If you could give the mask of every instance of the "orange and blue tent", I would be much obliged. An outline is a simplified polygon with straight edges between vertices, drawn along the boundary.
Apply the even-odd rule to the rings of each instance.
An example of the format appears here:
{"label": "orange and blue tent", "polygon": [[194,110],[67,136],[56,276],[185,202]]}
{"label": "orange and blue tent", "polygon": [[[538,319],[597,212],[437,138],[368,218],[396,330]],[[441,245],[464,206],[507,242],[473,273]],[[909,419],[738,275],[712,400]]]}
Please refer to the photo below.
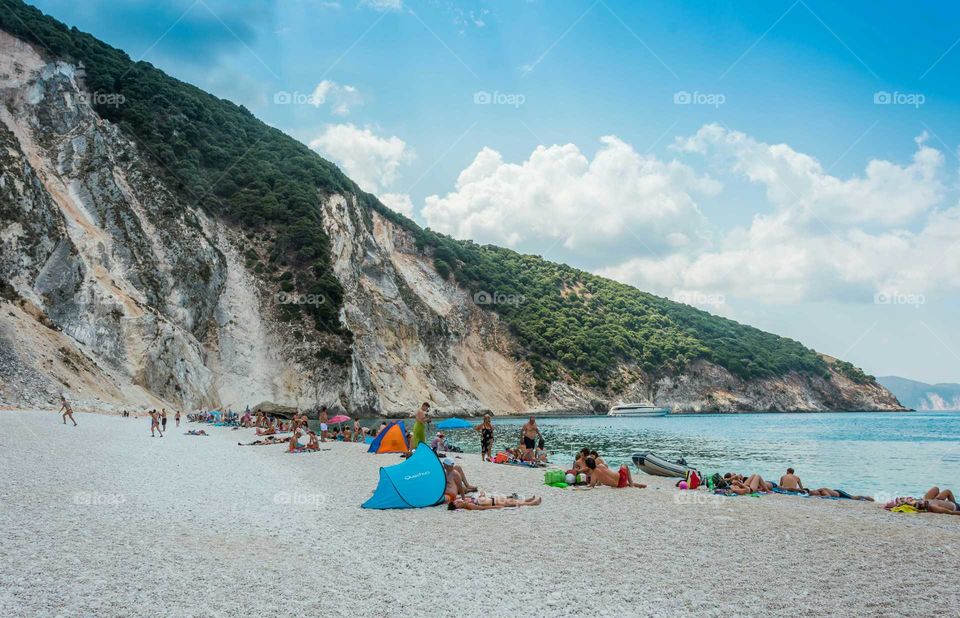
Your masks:
{"label": "orange and blue tent", "polygon": [[409,451],[409,446],[406,437],[405,427],[403,421],[393,421],[378,434],[370,444],[368,452],[380,454],[387,453],[405,453]]}
{"label": "orange and blue tent", "polygon": [[432,449],[424,443],[420,443],[412,456],[398,464],[380,468],[378,485],[373,494],[361,507],[367,509],[387,509],[418,508],[432,506],[442,502],[446,483],[445,474],[442,464]]}

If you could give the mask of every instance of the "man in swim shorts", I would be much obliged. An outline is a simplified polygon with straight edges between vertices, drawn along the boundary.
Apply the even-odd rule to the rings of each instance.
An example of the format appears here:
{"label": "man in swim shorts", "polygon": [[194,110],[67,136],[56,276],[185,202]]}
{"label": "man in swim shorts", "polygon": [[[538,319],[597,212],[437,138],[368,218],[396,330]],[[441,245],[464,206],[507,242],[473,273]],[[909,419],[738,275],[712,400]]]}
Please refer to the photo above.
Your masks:
{"label": "man in swim shorts", "polygon": [[426,425],[430,420],[427,414],[430,408],[429,403],[424,402],[418,410],[415,416],[415,420],[410,447],[411,452],[415,450],[420,442],[426,442]]}
{"label": "man in swim shorts", "polygon": [[538,439],[542,439],[542,436],[538,427],[534,416],[530,416],[528,422],[522,426],[520,434],[521,441],[526,450],[531,450],[536,447]]}
{"label": "man in swim shorts", "polygon": [[633,482],[631,473],[626,465],[622,465],[617,472],[614,472],[607,467],[598,467],[595,460],[589,456],[586,460],[586,465],[591,473],[590,487],[594,487],[599,484],[616,488],[624,488],[628,487],[645,488],[646,485]]}

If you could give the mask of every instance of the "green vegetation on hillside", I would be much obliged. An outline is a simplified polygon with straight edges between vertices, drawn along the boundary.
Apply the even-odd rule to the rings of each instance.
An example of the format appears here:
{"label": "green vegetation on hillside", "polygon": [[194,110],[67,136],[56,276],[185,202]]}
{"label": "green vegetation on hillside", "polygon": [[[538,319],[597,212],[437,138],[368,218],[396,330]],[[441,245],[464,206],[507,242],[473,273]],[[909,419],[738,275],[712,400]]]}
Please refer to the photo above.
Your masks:
{"label": "green vegetation on hillside", "polygon": [[792,371],[809,372],[826,377],[830,375],[825,361],[814,351],[793,340],[783,338],[577,269],[498,247],[456,240],[419,226],[379,204],[372,204],[382,215],[413,231],[419,245],[432,247],[438,271],[449,270],[470,293],[489,296],[490,304],[483,305],[501,314],[527,350],[538,379],[546,382],[556,377],[558,364],[600,386],[616,386],[613,370],[622,362],[633,363],[652,376],[671,375],[683,369],[690,361],[700,358],[719,364],[744,379],[779,376]]}
{"label": "green vegetation on hillside", "polygon": [[[87,71],[86,84],[92,92],[122,94],[123,105],[98,105],[97,111],[136,139],[144,151],[152,155],[176,191],[211,211],[256,231],[267,228],[273,245],[266,265],[255,251],[247,252],[248,263],[255,271],[272,273],[284,291],[321,295],[330,302],[282,308],[288,320],[309,311],[320,329],[337,332],[349,341],[349,333],[341,332],[337,317],[343,293],[331,270],[328,239],[322,225],[317,196],[337,192],[354,194],[368,210],[375,210],[412,233],[423,250],[432,252],[437,271],[453,277],[473,294],[489,294],[491,303],[482,305],[501,314],[524,348],[522,355],[531,363],[541,389],[563,371],[586,383],[615,390],[621,386],[616,369],[622,362],[656,376],[676,374],[696,359],[707,359],[746,379],[778,376],[795,370],[829,377],[826,362],[802,344],[565,266],[500,248],[455,240],[423,228],[383,206],[374,196],[364,193],[337,168],[295,140],[255,119],[247,110],[169,77],[146,62],[133,63],[124,53],[74,29],[70,29],[17,0],[0,0],[0,27],[20,37],[37,43],[54,55],[82,62]],[[846,375],[870,379],[854,367],[839,366]],[[347,357],[330,355],[344,363]]]}
{"label": "green vegetation on hillside", "polygon": [[157,172],[184,199],[253,231],[264,232],[270,243],[269,264],[254,263],[257,272],[295,270],[297,292],[324,298],[324,303],[283,306],[283,316],[293,320],[303,312],[313,318],[318,329],[343,335],[338,318],[343,292],[330,267],[329,242],[317,204],[319,193],[354,192],[359,190],[340,170],[299,142],[257,120],[248,110],[172,78],[146,62],[134,62],[124,53],[75,28],[70,28],[18,0],[0,0],[0,28],[34,43],[54,57],[81,63],[86,70],[85,83],[91,94],[123,96],[98,96],[92,100],[99,115],[119,125],[157,165]]}

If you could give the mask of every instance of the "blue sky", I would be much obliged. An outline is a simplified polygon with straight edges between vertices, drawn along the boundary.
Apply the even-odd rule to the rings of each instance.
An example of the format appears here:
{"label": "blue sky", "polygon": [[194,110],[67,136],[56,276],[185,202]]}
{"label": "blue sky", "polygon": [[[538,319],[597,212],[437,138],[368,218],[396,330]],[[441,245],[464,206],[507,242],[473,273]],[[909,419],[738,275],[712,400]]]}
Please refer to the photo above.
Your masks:
{"label": "blue sky", "polygon": [[821,351],[845,358],[878,375],[895,374],[927,381],[960,381],[960,292],[960,212],[957,192],[960,95],[960,6],[935,3],[780,1],[726,3],[601,1],[307,0],[236,2],[221,0],[44,2],[34,2],[44,11],[204,89],[247,106],[257,116],[317,149],[390,205],[443,232],[542,254],[799,340]]}

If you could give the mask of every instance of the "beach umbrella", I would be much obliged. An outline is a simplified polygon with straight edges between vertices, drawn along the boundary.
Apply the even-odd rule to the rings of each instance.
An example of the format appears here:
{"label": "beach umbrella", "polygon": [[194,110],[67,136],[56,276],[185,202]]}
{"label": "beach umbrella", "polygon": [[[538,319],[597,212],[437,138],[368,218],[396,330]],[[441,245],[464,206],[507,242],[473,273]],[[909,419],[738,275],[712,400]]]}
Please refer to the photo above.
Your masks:
{"label": "beach umbrella", "polygon": [[343,415],[341,414],[329,419],[329,423],[341,423],[346,422],[351,420],[349,416]]}
{"label": "beach umbrella", "polygon": [[468,422],[459,418],[454,417],[452,418],[446,419],[440,422],[436,425],[437,429],[442,430],[471,428],[473,426]]}

